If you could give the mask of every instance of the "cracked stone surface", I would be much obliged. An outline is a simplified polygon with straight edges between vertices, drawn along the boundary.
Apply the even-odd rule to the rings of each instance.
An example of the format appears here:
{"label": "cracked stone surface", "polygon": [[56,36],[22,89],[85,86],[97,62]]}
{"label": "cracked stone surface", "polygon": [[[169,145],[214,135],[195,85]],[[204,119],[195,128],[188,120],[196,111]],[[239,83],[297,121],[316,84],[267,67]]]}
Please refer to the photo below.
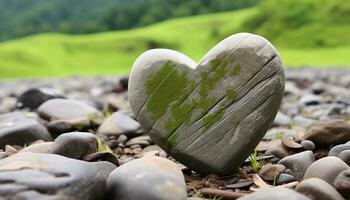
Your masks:
{"label": "cracked stone surface", "polygon": [[131,107],[138,121],[156,143],[175,158],[190,168],[202,174],[214,173],[225,174],[232,172],[232,169],[242,164],[266,132],[276,115],[280,104],[284,89],[284,72],[280,58],[274,47],[265,39],[256,35],[245,33],[240,33],[227,38],[210,50],[198,64],[183,54],[171,50],[161,49],[151,50],[144,53],[136,60],[131,71],[128,94]]}

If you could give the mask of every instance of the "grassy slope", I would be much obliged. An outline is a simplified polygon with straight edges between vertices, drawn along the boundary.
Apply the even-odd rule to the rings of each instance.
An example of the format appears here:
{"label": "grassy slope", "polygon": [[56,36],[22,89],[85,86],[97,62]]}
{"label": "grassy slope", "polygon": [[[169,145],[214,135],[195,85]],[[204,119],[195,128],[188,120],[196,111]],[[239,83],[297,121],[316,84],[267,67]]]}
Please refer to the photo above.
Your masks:
{"label": "grassy slope", "polygon": [[[229,31],[236,30],[231,33],[245,31],[240,29],[242,21],[256,12],[254,8],[240,11],[206,15],[172,20],[167,21],[147,27],[124,31],[102,33],[98,34],[74,36],[59,34],[42,34],[5,42],[0,44],[0,78],[25,77],[58,76],[72,75],[119,74],[128,72],[133,62],[141,52],[146,50],[155,43],[160,47],[176,49],[190,56],[197,61],[217,42],[221,40],[220,35]],[[350,65],[350,58],[348,54],[350,51],[350,47],[345,46],[337,48],[327,49],[289,49],[277,44],[277,48],[281,55],[286,65],[291,66],[309,65],[330,66]]]}

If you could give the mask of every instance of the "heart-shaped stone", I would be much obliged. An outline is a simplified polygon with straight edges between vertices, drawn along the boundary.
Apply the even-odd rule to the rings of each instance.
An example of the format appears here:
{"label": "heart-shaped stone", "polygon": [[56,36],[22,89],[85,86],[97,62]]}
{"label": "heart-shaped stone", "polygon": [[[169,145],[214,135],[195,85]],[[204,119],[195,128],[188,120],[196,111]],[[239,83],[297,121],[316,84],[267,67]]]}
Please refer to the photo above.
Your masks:
{"label": "heart-shaped stone", "polygon": [[150,50],[142,54],[135,62],[130,74],[128,95],[131,107],[138,121],[156,143],[176,159],[193,170],[203,174],[213,173],[220,174],[227,174],[243,163],[259,142],[271,124],[278,110],[284,92],[284,72],[280,58],[273,46],[263,37],[247,33],[239,33],[225,39],[210,50],[198,64],[186,56],[176,51],[161,49]]}

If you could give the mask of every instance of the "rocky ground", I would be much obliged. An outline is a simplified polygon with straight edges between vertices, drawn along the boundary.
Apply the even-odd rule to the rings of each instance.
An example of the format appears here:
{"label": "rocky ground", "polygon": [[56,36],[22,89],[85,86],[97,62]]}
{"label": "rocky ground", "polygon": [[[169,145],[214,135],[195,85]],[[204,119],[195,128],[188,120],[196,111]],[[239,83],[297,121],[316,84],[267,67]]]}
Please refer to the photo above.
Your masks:
{"label": "rocky ground", "polygon": [[4,81],[0,83],[0,150],[0,199],[187,199],[198,199],[202,198],[215,199],[234,199],[251,200],[268,199],[305,200],[309,199],[326,200],[338,200],[350,199],[350,70],[328,70],[302,69],[286,71],[286,86],[283,101],[274,123],[256,149],[239,169],[232,169],[232,174],[227,176],[208,175],[202,176],[176,161],[156,145],[151,140],[134,119],[127,100],[127,78],[106,77],[86,78],[73,77],[60,79]]}

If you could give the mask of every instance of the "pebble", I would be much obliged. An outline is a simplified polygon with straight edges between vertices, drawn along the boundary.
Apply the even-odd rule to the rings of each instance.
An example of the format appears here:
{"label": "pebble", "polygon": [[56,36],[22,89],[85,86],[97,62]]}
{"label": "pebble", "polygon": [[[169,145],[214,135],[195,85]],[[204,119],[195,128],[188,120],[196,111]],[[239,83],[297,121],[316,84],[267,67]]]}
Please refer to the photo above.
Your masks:
{"label": "pebble", "polygon": [[286,173],[280,173],[276,181],[276,184],[279,185],[280,185],[292,182],[296,180],[294,176]]}
{"label": "pebble", "polygon": [[278,112],[273,122],[274,127],[275,126],[282,127],[286,127],[290,126],[291,122],[292,124],[292,119],[287,115],[281,112]]}
{"label": "pebble", "polygon": [[316,148],[327,148],[333,145],[341,144],[346,142],[350,140],[350,126],[346,121],[337,119],[331,119],[333,120],[321,121],[313,125],[306,133],[303,139],[310,140],[316,145]]}
{"label": "pebble", "polygon": [[32,110],[36,109],[42,104],[48,100],[51,99],[60,98],[64,98],[64,97],[61,92],[54,88],[49,88],[45,87],[47,88],[32,88],[27,90],[21,94],[18,98],[17,107],[22,108],[28,108]]}
{"label": "pebble", "polygon": [[96,162],[92,163],[68,158],[59,155],[39,153],[18,153],[6,158],[0,160],[0,182],[5,184],[1,184],[0,196],[5,196],[9,199],[84,199],[89,200],[102,199],[106,191],[106,185],[105,183],[108,175],[115,167],[114,165],[108,162]]}
{"label": "pebble", "polygon": [[279,161],[278,164],[281,164],[285,166],[286,168],[291,170],[291,175],[293,175],[296,179],[297,180],[302,180],[306,171],[308,168],[314,161],[315,160],[312,151],[305,151],[303,152],[288,156]]}
{"label": "pebble", "polygon": [[176,200],[185,200],[187,197],[187,193],[185,181],[182,173],[175,163],[164,158],[152,156],[148,156],[136,160],[130,161],[114,170],[109,176],[107,180],[107,195],[106,199],[113,200],[117,199],[122,200],[144,199],[145,200]]}
{"label": "pebble", "polygon": [[331,148],[328,154],[328,156],[334,156],[338,157],[341,152],[345,150],[350,150],[350,144],[339,144],[341,145],[337,145]]}
{"label": "pebble", "polygon": [[288,151],[284,148],[281,142],[281,140],[274,140],[276,141],[271,141],[267,147],[265,155],[273,155],[278,158],[283,158],[289,155]]}
{"label": "pebble", "polygon": [[350,150],[345,150],[341,152],[340,153],[338,156],[341,160],[343,160],[346,164],[350,166]]}
{"label": "pebble", "polygon": [[342,194],[344,198],[349,199],[350,199],[350,169],[347,169],[338,174],[338,175],[335,179],[333,183],[333,185],[337,191],[338,191]]}
{"label": "pebble", "polygon": [[98,129],[96,133],[109,136],[111,135],[118,136],[123,134],[127,136],[131,137],[134,135],[138,135],[137,132],[140,128],[140,124],[136,121],[128,116],[123,114],[122,112],[114,112],[113,114],[106,119]]}
{"label": "pebble", "polygon": [[268,165],[264,165],[261,169],[259,173],[259,176],[266,181],[271,181],[277,179],[278,176],[280,172],[277,166],[270,164],[266,164]]}
{"label": "pebble", "polygon": [[50,121],[52,120],[75,119],[79,119],[83,118],[88,119],[91,121],[102,117],[102,114],[94,108],[82,102],[70,99],[51,99],[42,104],[38,109],[38,112],[41,117],[45,119]]}
{"label": "pebble", "polygon": [[315,145],[312,141],[308,140],[304,140],[300,143],[305,150],[309,150],[313,151],[315,149]]}
{"label": "pebble", "polygon": [[0,115],[0,148],[4,148],[6,144],[7,145],[20,145],[22,146],[27,145],[37,140],[42,140],[46,141],[51,140],[51,136],[48,132],[46,128],[28,113],[16,112],[9,113]]}
{"label": "pebble", "polygon": [[312,200],[307,197],[290,189],[283,188],[279,187],[275,187],[275,188],[264,189],[260,189],[255,192],[240,198],[238,200],[284,200]]}
{"label": "pebble", "polygon": [[345,200],[339,192],[335,189],[330,184],[323,180],[318,178],[310,178],[303,181],[297,185],[296,190],[296,191],[301,193],[311,198],[311,199],[324,200]]}
{"label": "pebble", "polygon": [[306,171],[304,177],[304,179],[313,178],[319,178],[329,183],[330,184],[332,184],[337,175],[342,171],[350,168],[345,162],[338,158],[333,156],[328,156],[330,157],[325,157],[318,160],[311,164],[307,170]]}

